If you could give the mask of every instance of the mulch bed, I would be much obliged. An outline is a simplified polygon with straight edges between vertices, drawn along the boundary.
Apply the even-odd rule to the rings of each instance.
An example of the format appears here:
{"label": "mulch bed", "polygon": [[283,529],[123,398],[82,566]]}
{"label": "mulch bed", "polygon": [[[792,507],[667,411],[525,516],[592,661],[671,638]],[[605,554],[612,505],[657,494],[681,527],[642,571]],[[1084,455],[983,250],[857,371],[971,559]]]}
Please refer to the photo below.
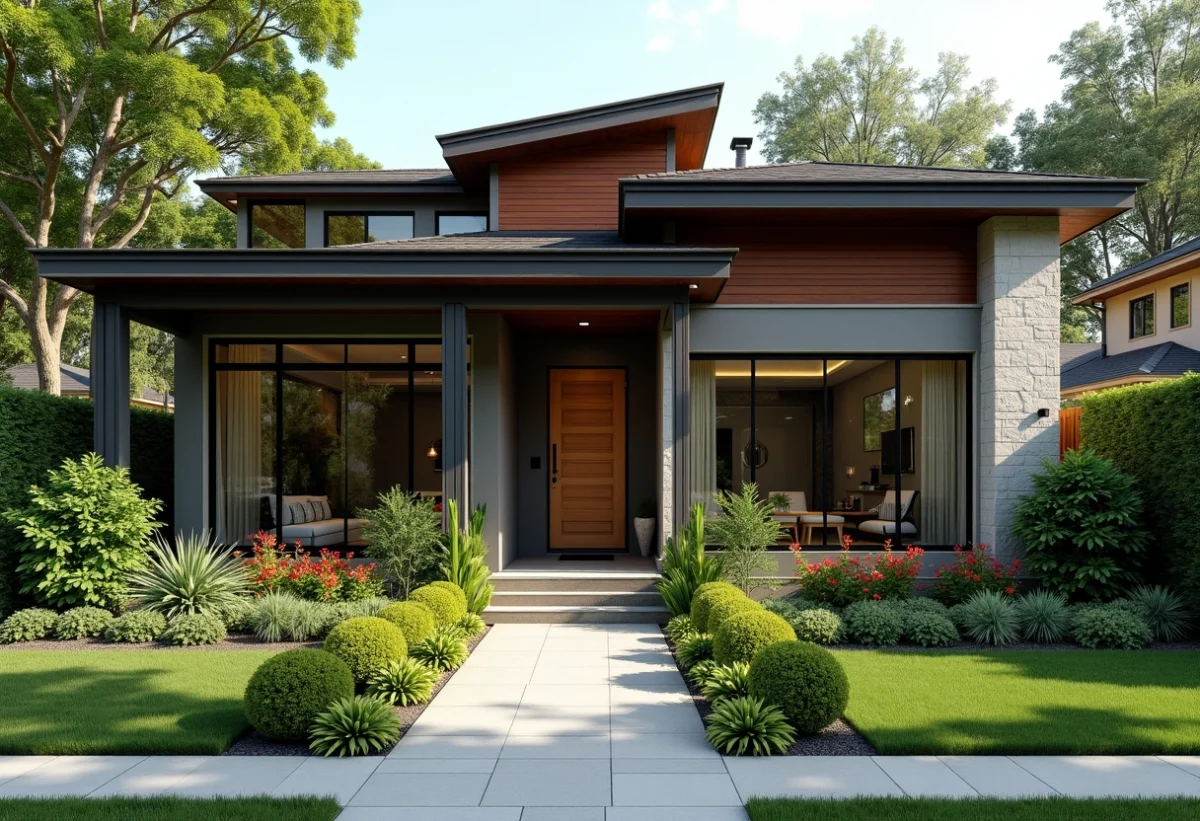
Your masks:
{"label": "mulch bed", "polygon": [[[266,738],[256,731],[252,731],[235,741],[221,754],[227,756],[312,756],[313,753],[306,744],[290,744],[274,742]],[[425,704],[393,708],[401,723],[401,740],[438,693],[453,676],[455,671],[449,671],[441,675],[434,687],[429,701]],[[490,625],[484,632],[468,641],[468,651],[472,652],[490,630]],[[393,744],[381,750],[375,755],[386,756],[397,745]],[[259,647],[273,647],[259,643]],[[318,642],[307,646],[321,646]]]}
{"label": "mulch bed", "polygon": [[[876,750],[848,723],[843,719],[839,719],[815,735],[799,737],[783,756],[854,756],[877,755]],[[675,646],[668,637],[667,643],[699,713],[703,721],[707,724],[707,717],[713,711],[713,706],[700,690],[686,674],[675,653]]]}
{"label": "mulch bed", "polygon": [[[1097,651],[1072,643],[1042,644],[1027,642],[1020,642],[1000,646],[986,645],[970,642],[961,642],[945,647],[927,648],[911,645],[895,645],[883,647],[874,647],[858,644],[836,644],[827,646],[829,650],[846,651],[873,651],[934,653],[938,652],[955,653],[1030,651],[1070,651],[1093,652]],[[1167,643],[1153,642],[1146,645],[1140,650],[1173,651],[1191,651],[1200,650],[1200,640]]]}
{"label": "mulch bed", "polygon": [[139,643],[111,643],[98,638],[71,640],[42,640],[0,645],[0,652],[7,650],[79,650],[88,651],[97,650],[132,649],[146,651],[202,652],[217,650],[276,650],[281,651],[299,648],[321,648],[321,641],[305,642],[280,642],[276,643],[262,642],[252,635],[235,634],[216,644],[195,646],[179,646],[161,642]]}

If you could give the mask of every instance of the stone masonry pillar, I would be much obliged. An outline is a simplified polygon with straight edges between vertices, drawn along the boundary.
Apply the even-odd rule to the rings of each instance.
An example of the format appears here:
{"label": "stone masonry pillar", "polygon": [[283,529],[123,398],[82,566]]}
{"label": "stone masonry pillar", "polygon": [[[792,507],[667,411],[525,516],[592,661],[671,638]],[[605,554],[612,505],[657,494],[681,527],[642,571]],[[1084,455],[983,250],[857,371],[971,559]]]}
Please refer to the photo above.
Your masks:
{"label": "stone masonry pillar", "polygon": [[[1031,475],[1040,470],[1043,458],[1057,458],[1059,437],[1059,309],[1060,287],[1059,236],[1058,217],[1001,217],[993,217],[980,225],[977,232],[978,296],[982,309],[979,373],[979,540],[993,547],[998,559],[1005,562],[1021,555],[1022,547],[1011,531],[1012,512],[1019,498],[1032,490]],[[1038,417],[1038,409],[1048,409],[1049,416]]]}

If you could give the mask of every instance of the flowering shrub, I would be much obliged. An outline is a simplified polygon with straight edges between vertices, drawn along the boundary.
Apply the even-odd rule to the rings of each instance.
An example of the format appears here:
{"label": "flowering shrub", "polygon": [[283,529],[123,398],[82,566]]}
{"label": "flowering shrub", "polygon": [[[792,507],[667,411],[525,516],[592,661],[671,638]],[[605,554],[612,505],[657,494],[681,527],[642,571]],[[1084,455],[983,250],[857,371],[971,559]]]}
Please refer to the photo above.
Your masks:
{"label": "flowering shrub", "polygon": [[850,537],[846,536],[841,554],[836,560],[826,557],[821,563],[809,563],[803,558],[800,546],[793,546],[796,562],[796,575],[806,598],[813,601],[843,607],[856,601],[911,598],[914,593],[914,581],[919,571],[923,549],[910,545],[902,555],[892,551],[890,539],[884,542],[882,553],[853,557],[850,552]]}
{"label": "flowering shrub", "polygon": [[256,593],[262,595],[271,592],[285,592],[306,600],[335,602],[342,601],[361,601],[381,596],[383,592],[383,582],[375,577],[375,564],[351,566],[348,561],[355,555],[348,552],[344,560],[338,552],[322,549],[317,561],[297,543],[295,559],[284,556],[278,548],[275,534],[259,532],[252,537],[253,557],[245,561]]}
{"label": "flowering shrub", "polygon": [[933,598],[948,606],[963,603],[978,591],[1001,593],[1011,597],[1017,593],[1017,575],[1021,564],[1017,559],[1006,566],[993,558],[985,545],[976,545],[966,549],[956,546],[954,563],[938,568],[935,573],[936,581],[933,587]]}

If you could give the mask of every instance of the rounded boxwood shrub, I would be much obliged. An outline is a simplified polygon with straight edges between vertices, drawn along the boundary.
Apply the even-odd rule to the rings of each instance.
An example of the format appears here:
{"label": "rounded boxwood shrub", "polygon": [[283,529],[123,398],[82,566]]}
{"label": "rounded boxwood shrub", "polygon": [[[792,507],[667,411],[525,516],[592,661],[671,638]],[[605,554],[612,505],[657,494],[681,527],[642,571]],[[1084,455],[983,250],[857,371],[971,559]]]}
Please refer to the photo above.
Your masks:
{"label": "rounded boxwood shrub", "polygon": [[392,604],[380,611],[377,616],[396,625],[404,635],[407,646],[411,647],[433,636],[437,627],[437,621],[433,612],[429,607],[418,601],[405,601]]}
{"label": "rounded boxwood shrub", "polygon": [[188,646],[216,644],[226,639],[226,629],[224,623],[216,615],[200,613],[189,614],[185,613],[176,616],[171,620],[162,636],[162,640],[175,645]]}
{"label": "rounded boxwood shrub", "polygon": [[114,619],[104,632],[103,636],[106,641],[116,643],[146,643],[154,641],[160,637],[167,627],[166,620],[160,613],[144,610],[136,610],[124,614]]}
{"label": "rounded boxwood shrub", "polygon": [[692,601],[692,605],[690,614],[693,628],[698,633],[709,632],[708,618],[711,606],[715,601],[726,598],[737,597],[746,598],[742,591],[728,582],[717,581],[702,584],[698,587]]}
{"label": "rounded boxwood shrub", "polygon": [[414,590],[409,597],[408,601],[422,603],[431,611],[439,625],[453,625],[460,621],[467,611],[466,598],[461,589],[448,582],[435,582]]}
{"label": "rounded boxwood shrub", "polygon": [[843,622],[848,637],[850,641],[870,646],[891,646],[899,643],[903,630],[903,618],[897,609],[882,602],[874,601],[861,601],[849,605],[843,613]]}
{"label": "rounded boxwood shrub", "polygon": [[849,696],[849,681],[841,665],[831,652],[812,643],[791,641],[773,644],[761,650],[750,664],[749,694],[779,707],[797,732],[804,735],[815,734],[837,720],[845,710]]}
{"label": "rounded boxwood shrub", "polygon": [[12,613],[0,626],[0,644],[5,644],[38,640],[47,636],[54,626],[58,617],[53,611],[42,608],[29,608]]}
{"label": "rounded boxwood shrub", "polygon": [[842,620],[836,613],[823,609],[810,609],[797,612],[788,620],[795,632],[798,640],[810,642],[823,645],[836,643],[842,634]]}
{"label": "rounded boxwood shrub", "polygon": [[737,662],[751,662],[756,653],[768,645],[783,641],[794,641],[796,637],[793,629],[783,618],[760,607],[756,609],[733,613],[722,621],[714,635],[713,657],[720,665],[731,665]]}
{"label": "rounded boxwood shrub", "polygon": [[715,636],[721,625],[732,615],[749,612],[767,612],[759,604],[743,594],[736,597],[718,598],[710,607],[708,618],[708,631]]}
{"label": "rounded boxwood shrub", "polygon": [[62,640],[70,640],[100,636],[115,617],[108,611],[100,608],[84,606],[70,609],[57,617],[53,629],[55,638]]}
{"label": "rounded boxwood shrub", "polygon": [[958,630],[948,616],[934,612],[925,612],[917,611],[909,614],[904,620],[903,634],[906,641],[924,647],[943,647],[952,645],[958,642],[959,638]]}
{"label": "rounded boxwood shrub", "polygon": [[371,674],[393,661],[397,661],[407,656],[407,645],[400,629],[389,621],[378,617],[355,617],[336,625],[329,633],[324,642],[323,648],[345,662],[349,667],[356,681],[365,682]]}
{"label": "rounded boxwood shrub", "polygon": [[314,649],[293,649],[273,656],[261,664],[250,678],[244,697],[244,708],[247,719],[254,728],[273,741],[306,741],[313,720],[333,702],[354,695],[355,682],[349,666],[331,653]]}
{"label": "rounded boxwood shrub", "polygon": [[1072,636],[1078,644],[1086,648],[1138,649],[1146,645],[1152,638],[1151,630],[1143,619],[1128,609],[1110,604],[1087,609],[1077,616],[1072,627]]}

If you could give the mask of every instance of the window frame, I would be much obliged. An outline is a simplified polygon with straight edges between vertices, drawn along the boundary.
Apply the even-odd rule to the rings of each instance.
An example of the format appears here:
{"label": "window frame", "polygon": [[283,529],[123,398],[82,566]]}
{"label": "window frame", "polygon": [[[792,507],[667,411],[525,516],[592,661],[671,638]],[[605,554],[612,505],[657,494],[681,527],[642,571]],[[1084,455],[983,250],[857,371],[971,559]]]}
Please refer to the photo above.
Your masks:
{"label": "window frame", "polygon": [[322,247],[326,248],[343,246],[329,246],[330,226],[330,217],[363,217],[364,222],[363,243],[369,242],[369,221],[371,217],[406,216],[413,220],[413,238],[416,238],[416,228],[415,211],[405,210],[353,209],[355,210],[324,210],[323,215],[323,230]]}
{"label": "window frame", "polygon": [[[1190,280],[1171,286],[1168,291],[1169,319],[1169,330],[1176,330],[1191,327],[1192,306]],[[1180,324],[1175,324],[1175,314],[1174,305],[1177,291],[1181,289],[1185,289],[1187,296],[1187,314],[1186,321]]]}
{"label": "window frame", "polygon": [[[492,230],[490,223],[490,216],[488,212],[475,210],[477,211],[435,211],[435,217],[434,236],[458,236],[467,235],[473,233],[480,233]],[[440,229],[442,217],[482,217],[484,220],[484,228],[482,232],[465,232],[462,234],[442,234]]]}
{"label": "window frame", "polygon": [[[307,248],[307,203],[306,199],[285,198],[281,199],[273,198],[262,199],[256,198],[247,201],[247,249],[255,249],[254,236],[255,226],[253,212],[254,207],[260,205],[300,205],[303,215],[302,224],[304,228],[304,244],[298,248]],[[297,250],[299,249],[264,249],[262,250]]]}
{"label": "window frame", "polygon": [[[1141,339],[1154,336],[1157,330],[1156,319],[1155,291],[1129,300],[1129,340]],[[1142,317],[1143,333],[1136,333],[1136,307],[1147,303],[1150,307],[1150,316],[1151,330],[1145,331],[1146,319],[1144,312]]]}

